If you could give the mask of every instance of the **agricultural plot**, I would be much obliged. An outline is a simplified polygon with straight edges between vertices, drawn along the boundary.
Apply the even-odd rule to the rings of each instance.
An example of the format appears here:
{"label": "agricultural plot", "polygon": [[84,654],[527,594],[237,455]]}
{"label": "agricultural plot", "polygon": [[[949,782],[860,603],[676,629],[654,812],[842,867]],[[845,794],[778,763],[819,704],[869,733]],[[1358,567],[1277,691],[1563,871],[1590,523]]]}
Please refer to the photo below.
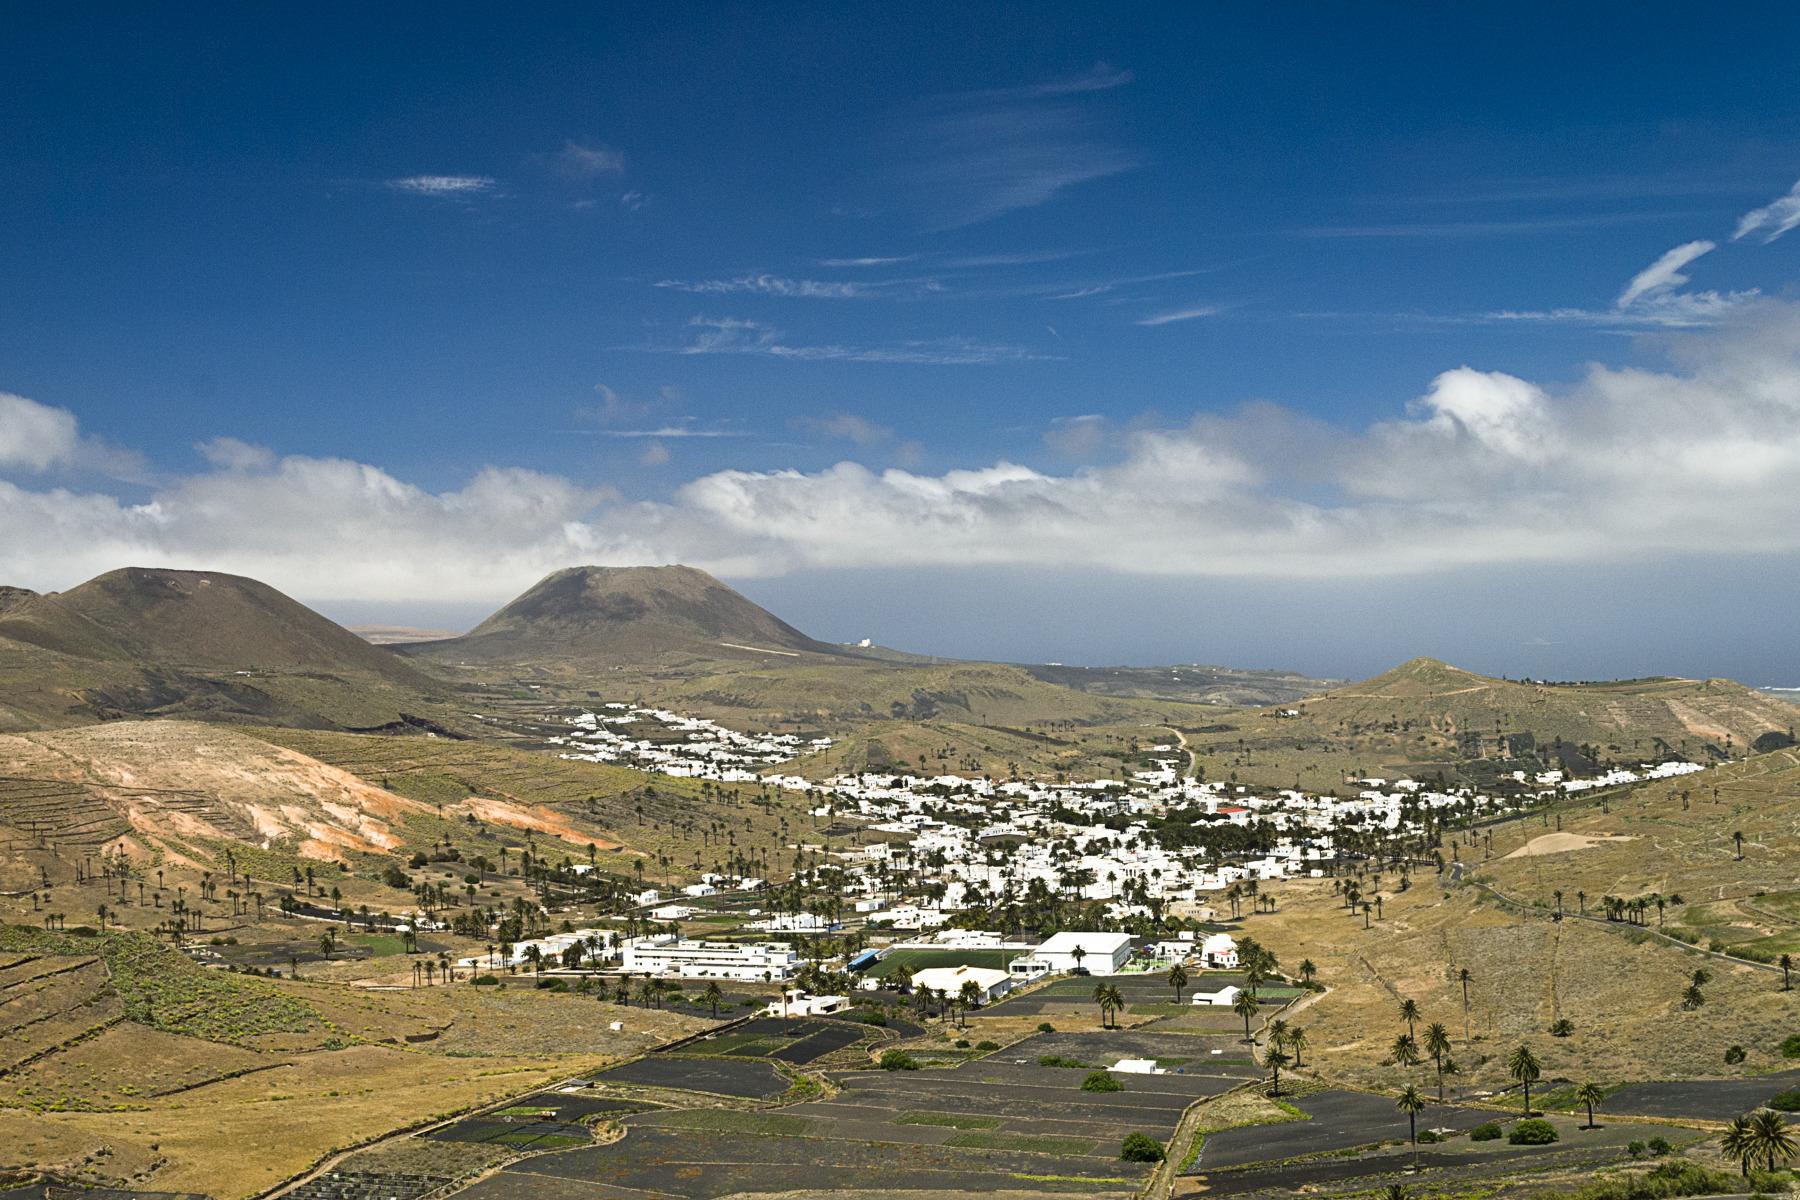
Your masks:
{"label": "agricultural plot", "polygon": [[422,1135],[429,1140],[481,1143],[510,1147],[522,1151],[542,1151],[588,1144],[592,1140],[586,1121],[599,1117],[618,1117],[647,1110],[651,1105],[620,1099],[577,1092],[547,1091],[521,1098],[499,1109],[469,1117]]}
{"label": "agricultural plot", "polygon": [[[767,1112],[720,1108],[662,1110],[625,1117],[626,1137],[611,1144],[536,1156],[476,1185],[466,1195],[472,1200],[586,1200],[638,1191],[700,1200],[739,1192],[826,1191],[837,1188],[865,1191],[1030,1191],[1128,1195],[1141,1183],[1148,1168],[1119,1160],[1120,1141],[1134,1131],[1167,1140],[1188,1104],[1242,1080],[1184,1075],[1122,1076],[1124,1091],[1094,1094],[1080,1089],[1085,1072],[989,1059],[966,1062],[951,1070],[835,1072],[828,1076],[836,1090],[831,1097]],[[680,1065],[671,1055],[639,1061]],[[754,1065],[724,1058],[709,1061],[732,1066]]]}
{"label": "agricultural plot", "polygon": [[788,1089],[788,1080],[768,1062],[719,1057],[708,1058],[669,1054],[647,1056],[605,1071],[596,1077],[599,1081],[701,1092],[743,1099],[761,1099],[775,1096]]}
{"label": "agricultural plot", "polygon": [[1107,1031],[1039,1033],[991,1056],[988,1062],[1038,1064],[1043,1058],[1056,1058],[1093,1067],[1109,1067],[1124,1057],[1156,1059],[1159,1067],[1171,1073],[1221,1076],[1239,1081],[1260,1074],[1247,1046],[1239,1039],[1168,1030],[1166,1022],[1158,1021],[1139,1028]]}
{"label": "agricultural plot", "polygon": [[[1200,1173],[1257,1162],[1279,1161],[1408,1137],[1409,1123],[1405,1114],[1397,1110],[1391,1097],[1344,1090],[1328,1090],[1291,1101],[1305,1115],[1305,1119],[1279,1124],[1228,1129],[1208,1136],[1190,1173]],[[1493,1113],[1431,1104],[1419,1117],[1419,1129],[1448,1129],[1464,1131],[1493,1118]]]}
{"label": "agricultural plot", "polygon": [[[1060,979],[1025,995],[1010,997],[969,1014],[971,1020],[984,1016],[993,1018],[1035,1016],[1053,1021],[1098,1020],[1098,1008],[1093,998],[1094,989],[1102,983],[1118,989],[1126,1000],[1122,1018],[1127,1021],[1149,1017],[1165,1017],[1206,1009],[1190,1004],[1196,990],[1213,991],[1228,985],[1242,986],[1243,977],[1232,973],[1197,973],[1183,990],[1181,1003],[1175,1003],[1176,992],[1168,983],[1165,971],[1150,973]],[[1265,1005],[1284,1003],[1298,993],[1297,989],[1265,985],[1257,993]]]}
{"label": "agricultural plot", "polygon": [[542,1155],[488,1177],[461,1194],[467,1200],[605,1200],[622,1195],[655,1195],[700,1200],[741,1193],[815,1194],[842,1189],[866,1194],[984,1192],[1025,1189],[1108,1197],[1131,1196],[1147,1172],[1144,1167],[1098,1159],[1051,1158],[1027,1152],[919,1145],[906,1146],[900,1154],[892,1144],[749,1134],[717,1134],[689,1129],[633,1128],[626,1138],[614,1144]]}
{"label": "agricultural plot", "polygon": [[[1437,1145],[1423,1145],[1416,1154],[1418,1173],[1412,1173],[1415,1157],[1402,1129],[1398,1138],[1360,1152],[1322,1150],[1307,1155],[1279,1157],[1302,1143],[1277,1139],[1274,1134],[1300,1130],[1308,1121],[1227,1132],[1264,1135],[1265,1140],[1252,1160],[1239,1167],[1206,1166],[1206,1155],[1227,1133],[1211,1135],[1202,1153],[1200,1171],[1207,1195],[1284,1196],[1300,1191],[1316,1195],[1367,1195],[1394,1181],[1424,1193],[1481,1192],[1527,1173],[1586,1172],[1627,1159],[1629,1143],[1661,1135],[1677,1142],[1693,1141],[1697,1135],[1660,1125],[1603,1122],[1601,1129],[1584,1131],[1573,1118],[1552,1117],[1560,1140],[1545,1146],[1514,1146],[1504,1139],[1477,1143],[1459,1135]],[[1421,1113],[1422,1129],[1430,1119]]]}
{"label": "agricultural plot", "polygon": [[765,1017],[691,1043],[682,1052],[691,1056],[767,1059],[795,1065],[807,1065],[869,1039],[873,1034],[869,1027],[841,1020]]}
{"label": "agricultural plot", "polygon": [[1672,1081],[1630,1084],[1618,1089],[1607,1098],[1605,1109],[1609,1113],[1651,1117],[1676,1118],[1682,1117],[1724,1121],[1749,1111],[1779,1093],[1800,1086],[1800,1069],[1776,1074],[1740,1079]]}

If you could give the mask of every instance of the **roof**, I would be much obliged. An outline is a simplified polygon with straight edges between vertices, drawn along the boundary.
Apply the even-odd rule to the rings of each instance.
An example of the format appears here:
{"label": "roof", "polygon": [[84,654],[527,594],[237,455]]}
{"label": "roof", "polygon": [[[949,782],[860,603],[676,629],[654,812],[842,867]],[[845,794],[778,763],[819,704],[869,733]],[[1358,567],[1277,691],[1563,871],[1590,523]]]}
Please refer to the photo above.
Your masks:
{"label": "roof", "polygon": [[1053,935],[1035,949],[1035,953],[1072,953],[1078,945],[1085,954],[1114,954],[1122,947],[1128,946],[1132,940],[1131,935],[1123,933],[1065,931]]}
{"label": "roof", "polygon": [[941,967],[921,969],[912,975],[912,985],[915,989],[924,988],[956,994],[966,982],[974,982],[980,989],[987,990],[1011,979],[1007,971],[961,965],[954,967]]}

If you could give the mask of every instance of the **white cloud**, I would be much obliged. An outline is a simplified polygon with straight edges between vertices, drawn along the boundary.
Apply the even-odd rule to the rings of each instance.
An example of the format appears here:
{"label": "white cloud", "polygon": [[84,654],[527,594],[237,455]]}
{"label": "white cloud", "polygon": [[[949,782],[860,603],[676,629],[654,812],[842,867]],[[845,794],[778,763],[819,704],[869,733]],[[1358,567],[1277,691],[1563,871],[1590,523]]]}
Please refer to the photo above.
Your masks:
{"label": "white cloud", "polygon": [[626,210],[635,212],[647,207],[651,202],[651,197],[642,191],[632,190],[624,193],[619,197],[619,205]]}
{"label": "white cloud", "polygon": [[876,256],[843,258],[828,258],[819,260],[818,265],[833,268],[862,268],[901,264],[916,259],[916,255],[883,257]]}
{"label": "white cloud", "polygon": [[416,195],[432,197],[465,197],[490,192],[496,187],[496,180],[486,176],[426,174],[388,180],[386,185],[394,190]]}
{"label": "white cloud", "polygon": [[752,354],[796,361],[832,361],[924,365],[983,365],[1037,360],[1050,357],[1021,346],[956,337],[910,341],[884,346],[861,346],[838,344],[794,344],[787,341],[782,330],[761,322],[742,318],[716,318],[696,316],[689,321],[690,340],[679,346],[648,346],[641,349],[690,355]]}
{"label": "white cloud", "polygon": [[625,171],[625,158],[621,152],[599,145],[581,143],[569,140],[554,158],[555,166],[559,173],[574,179],[588,179],[603,175],[615,175]]}
{"label": "white cloud", "polygon": [[1182,308],[1141,319],[1135,323],[1141,326],[1154,327],[1218,315],[1222,310],[1216,305],[1202,305]]}
{"label": "white cloud", "polygon": [[15,394],[0,393],[0,467],[11,466],[40,471],[74,462],[80,445],[77,420],[68,410],[44,405]]}
{"label": "white cloud", "polygon": [[638,457],[639,464],[648,467],[657,467],[665,465],[670,461],[671,455],[666,445],[659,441],[653,441],[646,444]]}
{"label": "white cloud", "polygon": [[860,446],[871,446],[894,438],[894,429],[851,413],[836,413],[823,416],[798,418],[791,423],[795,429],[821,438],[848,441]]}
{"label": "white cloud", "polygon": [[[200,566],[255,575],[307,599],[500,601],[559,565],[682,561],[742,577],[811,568],[1020,566],[1200,577],[1261,576],[1316,590],[1327,579],[1452,572],[1471,567],[1553,564],[1570,572],[1684,556],[1800,555],[1800,306],[1767,301],[1733,312],[1722,326],[1669,338],[1669,364],[1591,368],[1572,386],[1551,386],[1464,366],[1440,374],[1390,417],[1359,430],[1341,430],[1273,406],[1107,431],[1108,462],[1058,471],[1008,461],[932,474],[843,462],[822,470],[720,471],[689,481],[664,502],[636,501],[529,470],[485,469],[460,488],[430,493],[367,463],[294,456],[245,467],[240,452],[218,453],[225,465],[154,486],[145,502],[42,485],[36,463],[54,463],[81,434],[60,418],[10,441],[0,492],[0,580],[54,589],[123,563]],[[710,431],[675,426],[618,432],[654,445]],[[1078,417],[1067,429],[1100,426]]]}
{"label": "white cloud", "polygon": [[273,464],[275,457],[272,450],[264,446],[247,443],[232,437],[220,436],[199,444],[195,448],[207,461],[219,467],[236,470],[263,469]]}
{"label": "white cloud", "polygon": [[1690,278],[1681,272],[1687,265],[1716,248],[1716,243],[1706,240],[1694,240],[1672,248],[1635,276],[1621,293],[1615,303],[1618,309],[1625,310],[1641,299],[1668,292],[1687,283]]}
{"label": "white cloud", "polygon": [[870,286],[859,282],[824,281],[785,278],[768,274],[754,274],[732,278],[690,281],[671,279],[657,281],[655,287],[698,294],[721,294],[748,293],[790,298],[824,298],[839,299],[860,298],[870,294]]}
{"label": "white cloud", "polygon": [[1733,240],[1741,239],[1752,233],[1761,233],[1764,243],[1771,242],[1800,225],[1800,181],[1790,191],[1770,204],[1747,213],[1740,220],[1733,235]]}

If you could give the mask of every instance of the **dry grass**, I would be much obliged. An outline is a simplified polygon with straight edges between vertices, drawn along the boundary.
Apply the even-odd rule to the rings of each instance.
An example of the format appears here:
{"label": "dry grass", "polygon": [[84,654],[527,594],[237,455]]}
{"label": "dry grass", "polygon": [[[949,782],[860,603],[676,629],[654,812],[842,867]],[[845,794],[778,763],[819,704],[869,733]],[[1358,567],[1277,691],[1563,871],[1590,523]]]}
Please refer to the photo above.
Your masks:
{"label": "dry grass", "polygon": [[[1275,950],[1288,970],[1310,957],[1331,991],[1293,1020],[1309,1030],[1309,1065],[1327,1076],[1370,1087],[1396,1087],[1410,1078],[1424,1086],[1432,1076],[1428,1065],[1408,1073],[1384,1064],[1395,1036],[1407,1031],[1397,1012],[1403,997],[1418,1001],[1426,1022],[1441,1021],[1452,1032],[1463,1088],[1497,1088],[1508,1084],[1502,1060],[1517,1045],[1531,1045],[1549,1079],[1616,1081],[1727,1075],[1777,1067],[1776,1044],[1800,1025],[1800,992],[1782,993],[1768,974],[1714,962],[1706,1002],[1698,1011],[1682,1011],[1681,994],[1699,957],[1650,939],[1634,940],[1600,924],[1523,917],[1480,900],[1472,887],[1446,893],[1428,879],[1384,901],[1385,918],[1369,929],[1343,909],[1322,883],[1285,897],[1280,913],[1252,919],[1248,931]],[[1469,1025],[1474,1041],[1466,1043],[1458,971],[1466,966],[1473,973]],[[1723,1052],[1737,1042],[1750,1053],[1744,1067],[1726,1067]],[[1560,1017],[1575,1022],[1572,1037],[1551,1037],[1548,1029]]]}

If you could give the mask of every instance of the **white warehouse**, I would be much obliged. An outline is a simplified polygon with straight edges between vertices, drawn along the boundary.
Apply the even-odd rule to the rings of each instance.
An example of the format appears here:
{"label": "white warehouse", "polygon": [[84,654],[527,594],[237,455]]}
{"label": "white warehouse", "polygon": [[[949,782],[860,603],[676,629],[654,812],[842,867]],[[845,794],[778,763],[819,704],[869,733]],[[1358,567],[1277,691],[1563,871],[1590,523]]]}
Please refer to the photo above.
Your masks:
{"label": "white warehouse", "polygon": [[1014,975],[1029,978],[1052,972],[1070,972],[1080,968],[1093,975],[1104,976],[1120,973],[1131,958],[1132,937],[1124,933],[1084,932],[1065,931],[1055,934],[1035,948],[1030,954],[1014,960],[1008,968]]}
{"label": "white warehouse", "polygon": [[791,944],[780,942],[756,943],[715,942],[682,939],[669,935],[632,938],[625,943],[622,966],[626,972],[699,978],[715,978],[748,981],[785,980],[793,973],[798,957]]}

